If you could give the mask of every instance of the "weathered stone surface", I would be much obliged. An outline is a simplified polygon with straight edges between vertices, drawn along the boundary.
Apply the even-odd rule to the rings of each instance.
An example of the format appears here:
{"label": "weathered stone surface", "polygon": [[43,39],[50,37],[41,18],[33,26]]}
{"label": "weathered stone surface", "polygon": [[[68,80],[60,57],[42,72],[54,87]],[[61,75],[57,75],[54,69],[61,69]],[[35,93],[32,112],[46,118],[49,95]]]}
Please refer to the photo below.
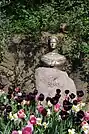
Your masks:
{"label": "weathered stone surface", "polygon": [[13,84],[16,86],[18,85],[23,89],[24,87],[24,90],[32,90],[33,84],[31,78],[31,74],[32,76],[33,72],[31,68],[28,68],[28,70],[24,70],[25,65],[24,63],[24,59],[19,56],[18,59],[19,57],[18,63],[16,63],[16,58],[14,54],[7,51],[7,52],[4,53],[4,55],[2,63],[0,65],[0,75],[1,73],[0,78],[0,83],[4,84],[5,85],[6,85],[4,89],[2,90],[7,91],[9,86]]}
{"label": "weathered stone surface", "polygon": [[87,91],[88,87],[87,89],[88,83],[88,82],[83,81],[81,78],[81,73],[78,69],[76,73],[76,71],[71,73],[70,76],[74,81],[76,86],[77,90],[83,90],[84,94],[83,99],[83,101],[87,101],[87,94],[88,96]]}
{"label": "weathered stone surface", "polygon": [[21,43],[22,39],[25,39],[25,36],[20,34],[15,34],[12,38],[12,42],[16,44],[17,44]]}
{"label": "weathered stone surface", "polygon": [[47,54],[42,56],[41,61],[45,63],[46,65],[50,66],[54,66],[54,67],[63,65],[66,61],[66,58],[64,56],[54,52],[51,52]]}
{"label": "weathered stone surface", "polygon": [[64,98],[64,93],[65,95],[64,91],[68,89],[69,90],[71,91],[69,92],[76,93],[76,88],[74,83],[72,79],[69,78],[66,72],[61,71],[57,69],[51,68],[39,67],[41,68],[36,69],[35,75],[36,79],[36,87],[40,94],[41,93],[42,93],[46,96],[44,97],[50,96],[54,96],[55,94],[56,89],[59,89],[57,88],[61,89],[61,95],[62,95],[60,99],[60,101],[61,103]]}
{"label": "weathered stone surface", "polygon": [[[35,86],[34,71],[37,66],[40,66],[40,57],[46,53],[47,51],[47,47],[45,48],[46,45],[43,46],[42,44],[37,44],[32,40],[35,38],[28,36],[21,35],[19,34],[15,34],[17,35],[12,35],[8,41],[8,42],[3,54],[3,59],[1,63],[0,64],[0,74],[1,78],[0,79],[0,83],[5,84],[7,84],[7,80],[9,82],[8,85],[10,86],[14,85],[15,87],[19,85],[22,90],[30,91],[33,90],[33,89]],[[6,81],[2,82],[2,78],[5,77],[6,79]],[[7,89],[4,90],[7,91]]]}
{"label": "weathered stone surface", "polygon": [[0,75],[0,83],[5,86],[4,87],[2,90],[0,88],[0,95],[2,91],[3,94],[3,91],[7,92],[8,90],[9,85],[11,84],[9,80],[8,80],[6,76]]}
{"label": "weathered stone surface", "polygon": [[63,39],[65,35],[62,33],[58,33],[54,34],[47,32],[41,32],[41,36],[42,34],[41,39],[41,43],[46,44],[48,44],[48,39],[51,38],[51,39],[54,38],[56,39],[56,44],[60,44],[60,43]]}

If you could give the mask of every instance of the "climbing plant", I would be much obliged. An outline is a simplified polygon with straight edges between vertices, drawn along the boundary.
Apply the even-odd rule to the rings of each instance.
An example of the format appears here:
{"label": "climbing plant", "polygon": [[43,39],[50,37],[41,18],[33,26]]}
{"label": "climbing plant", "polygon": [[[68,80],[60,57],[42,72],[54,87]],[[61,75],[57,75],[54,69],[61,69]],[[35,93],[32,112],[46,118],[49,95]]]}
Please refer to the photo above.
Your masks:
{"label": "climbing plant", "polygon": [[7,40],[7,38],[11,35],[15,33],[24,33],[28,35],[29,33],[39,37],[39,33],[42,31],[48,31],[54,33],[59,32],[60,25],[61,23],[65,23],[69,26],[68,31],[67,37],[65,40],[64,44],[66,43],[68,47],[66,47],[66,44],[63,48],[63,54],[67,55],[66,56],[71,58],[71,61],[73,61],[73,66],[75,62],[76,64],[78,63],[74,61],[78,61],[82,58],[83,59],[81,62],[82,66],[86,72],[89,70],[88,67],[88,63],[87,66],[85,60],[86,58],[88,62],[88,57],[89,51],[88,53],[89,45],[89,1],[87,0],[75,0],[77,1],[71,0],[38,0],[40,1],[34,0],[8,0],[1,0],[0,3],[0,49],[0,53],[2,52],[2,48],[3,44],[5,47]]}

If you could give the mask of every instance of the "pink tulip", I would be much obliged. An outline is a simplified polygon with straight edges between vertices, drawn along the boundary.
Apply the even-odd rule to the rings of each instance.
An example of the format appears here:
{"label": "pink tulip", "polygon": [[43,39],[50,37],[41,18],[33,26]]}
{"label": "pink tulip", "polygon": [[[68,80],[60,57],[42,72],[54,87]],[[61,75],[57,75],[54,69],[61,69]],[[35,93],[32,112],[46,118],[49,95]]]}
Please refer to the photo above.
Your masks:
{"label": "pink tulip", "polygon": [[30,127],[26,127],[22,130],[22,134],[32,134],[32,131]]}
{"label": "pink tulip", "polygon": [[17,114],[18,116],[18,118],[23,119],[25,118],[25,113],[23,109],[20,109]]}
{"label": "pink tulip", "polygon": [[18,131],[14,130],[13,132],[12,130],[12,134],[19,134]]}
{"label": "pink tulip", "polygon": [[15,89],[16,92],[20,92],[20,88],[18,87],[16,88]]}
{"label": "pink tulip", "polygon": [[30,118],[30,123],[34,125],[36,124],[36,117],[33,115],[31,115]]}
{"label": "pink tulip", "polygon": [[57,112],[60,110],[60,106],[61,106],[58,102],[55,106],[54,104],[54,111]]}
{"label": "pink tulip", "polygon": [[33,129],[33,125],[30,124],[28,125],[22,129],[22,134],[32,134]]}
{"label": "pink tulip", "polygon": [[43,111],[44,107],[41,105],[40,104],[37,108],[39,113],[41,113]]}
{"label": "pink tulip", "polygon": [[83,118],[87,121],[89,121],[89,112],[85,112],[85,117]]}

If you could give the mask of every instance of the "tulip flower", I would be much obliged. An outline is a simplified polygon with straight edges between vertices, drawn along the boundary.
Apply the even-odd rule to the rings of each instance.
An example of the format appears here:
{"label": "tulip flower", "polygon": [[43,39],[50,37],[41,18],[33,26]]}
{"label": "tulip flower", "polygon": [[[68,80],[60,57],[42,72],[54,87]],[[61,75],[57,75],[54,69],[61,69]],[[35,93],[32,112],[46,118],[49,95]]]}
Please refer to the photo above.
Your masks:
{"label": "tulip flower", "polygon": [[20,109],[17,114],[18,116],[18,118],[23,119],[26,117],[25,113],[23,109]]}
{"label": "tulip flower", "polygon": [[32,134],[33,130],[33,125],[29,123],[29,125],[25,126],[22,130],[22,134]]}
{"label": "tulip flower", "polygon": [[68,129],[68,134],[76,134],[75,131],[75,129]]}
{"label": "tulip flower", "polygon": [[87,121],[89,121],[89,112],[85,112],[84,120],[85,119]]}
{"label": "tulip flower", "polygon": [[14,130],[13,132],[12,130],[12,134],[19,134],[18,131]]}
{"label": "tulip flower", "polygon": [[54,104],[54,111],[57,112],[60,110],[60,106],[61,106],[58,102],[55,106]]}
{"label": "tulip flower", "polygon": [[37,123],[36,121],[37,125],[41,125],[39,126],[43,125],[41,124],[42,122],[42,118],[37,118]]}
{"label": "tulip flower", "polygon": [[30,123],[34,125],[36,124],[36,117],[33,115],[31,115],[30,118]]}

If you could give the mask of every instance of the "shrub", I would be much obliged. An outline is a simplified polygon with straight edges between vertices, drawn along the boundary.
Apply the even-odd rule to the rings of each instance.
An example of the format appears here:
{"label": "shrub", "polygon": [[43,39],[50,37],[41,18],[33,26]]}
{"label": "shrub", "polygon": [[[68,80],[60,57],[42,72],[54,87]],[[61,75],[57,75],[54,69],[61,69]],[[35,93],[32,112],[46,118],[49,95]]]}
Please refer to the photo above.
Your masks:
{"label": "shrub", "polygon": [[[2,0],[0,3],[1,10],[0,13],[0,46],[2,47],[3,45],[6,46],[6,44],[8,37],[12,35],[14,33],[24,33],[28,35],[30,33],[31,33],[39,37],[39,33],[42,31],[48,31],[54,33],[59,32],[59,28],[61,23],[67,23],[67,24],[69,27],[68,33],[68,37],[66,38],[65,39],[63,43],[65,44],[62,50],[63,54],[64,54],[68,57],[70,57],[70,61],[74,64],[72,64],[73,67],[75,63],[78,66],[74,68],[80,67],[79,66],[78,63],[83,64],[82,66],[83,70],[84,73],[88,71],[88,65],[85,64],[85,62],[82,62],[80,61],[82,56],[83,61],[85,61],[85,56],[87,60],[88,58],[87,54],[88,56],[89,38],[89,4],[88,0],[83,1],[81,0],[75,0],[77,1],[71,0],[49,0],[51,1],[46,0],[42,1],[43,0],[38,1],[34,0],[33,1],[29,0],[18,0],[20,1],[14,0],[16,1],[10,0]],[[86,45],[83,45],[84,41],[87,45],[87,48]],[[1,50],[0,53],[2,52]]]}

